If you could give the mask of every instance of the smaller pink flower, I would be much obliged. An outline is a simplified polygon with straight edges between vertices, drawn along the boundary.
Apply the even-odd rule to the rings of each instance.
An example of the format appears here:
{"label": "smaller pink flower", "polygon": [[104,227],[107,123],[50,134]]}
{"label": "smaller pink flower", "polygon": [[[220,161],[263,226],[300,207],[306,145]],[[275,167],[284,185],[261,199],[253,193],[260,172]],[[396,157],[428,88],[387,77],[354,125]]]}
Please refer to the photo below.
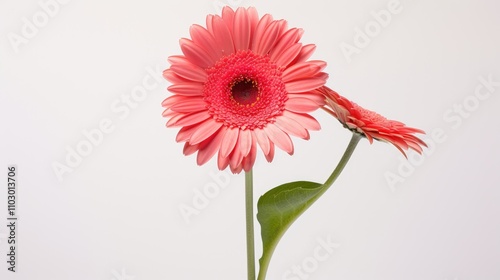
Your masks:
{"label": "smaller pink flower", "polygon": [[408,127],[403,123],[393,120],[389,120],[377,113],[366,109],[347,99],[331,89],[324,86],[316,90],[326,96],[326,104],[324,109],[335,117],[348,129],[364,136],[372,143],[374,139],[391,143],[406,156],[405,150],[412,149],[419,153],[422,153],[422,147],[428,147],[423,141],[413,134],[418,133],[425,134],[425,132],[419,129]]}

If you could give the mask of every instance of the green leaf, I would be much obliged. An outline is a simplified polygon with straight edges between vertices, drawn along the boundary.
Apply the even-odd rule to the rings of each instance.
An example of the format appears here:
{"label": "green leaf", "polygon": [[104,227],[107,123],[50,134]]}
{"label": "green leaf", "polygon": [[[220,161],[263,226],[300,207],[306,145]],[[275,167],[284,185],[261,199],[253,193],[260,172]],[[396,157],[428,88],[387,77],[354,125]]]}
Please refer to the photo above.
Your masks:
{"label": "green leaf", "polygon": [[272,255],[276,246],[283,235],[293,222],[313,204],[323,193],[325,188],[319,183],[303,181],[293,182],[281,185],[269,191],[260,197],[257,205],[258,209],[257,218],[261,226],[261,231],[263,246],[263,255],[259,261],[260,267],[258,279],[263,280],[265,276]]}
{"label": "green leaf", "polygon": [[259,198],[258,205],[258,211],[257,218],[261,226],[261,233],[263,248],[263,254],[259,261],[260,267],[258,276],[258,280],[264,280],[273,253],[277,245],[281,238],[294,221],[303,213],[320,197],[324,194],[335,181],[345,167],[362,135],[357,133],[353,133],[351,140],[338,164],[323,185],[315,182],[301,181],[284,184],[272,189]]}

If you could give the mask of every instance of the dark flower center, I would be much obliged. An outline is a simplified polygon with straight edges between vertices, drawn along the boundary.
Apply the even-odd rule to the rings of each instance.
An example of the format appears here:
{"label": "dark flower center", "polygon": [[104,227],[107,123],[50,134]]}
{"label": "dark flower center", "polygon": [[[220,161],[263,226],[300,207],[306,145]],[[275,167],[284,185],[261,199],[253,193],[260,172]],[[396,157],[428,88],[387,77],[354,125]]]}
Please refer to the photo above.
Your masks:
{"label": "dark flower center", "polygon": [[249,50],[237,52],[221,58],[214,66],[206,70],[208,75],[204,85],[203,95],[209,113],[216,121],[224,123],[227,127],[252,130],[265,127],[268,123],[274,123],[277,117],[282,115],[285,108],[285,104],[288,99],[288,93],[282,78],[283,69],[271,62],[269,56],[258,55]]}
{"label": "dark flower center", "polygon": [[234,81],[230,87],[232,97],[238,104],[243,105],[251,105],[255,103],[255,102],[259,100],[259,90],[256,81],[248,78],[238,80]]}

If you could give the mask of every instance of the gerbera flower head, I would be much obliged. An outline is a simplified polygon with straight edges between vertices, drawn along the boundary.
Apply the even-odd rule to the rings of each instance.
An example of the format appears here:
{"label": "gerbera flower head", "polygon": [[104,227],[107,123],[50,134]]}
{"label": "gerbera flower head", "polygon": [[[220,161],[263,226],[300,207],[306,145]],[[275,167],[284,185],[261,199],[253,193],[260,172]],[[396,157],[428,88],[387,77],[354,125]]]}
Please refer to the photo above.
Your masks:
{"label": "gerbera flower head", "polygon": [[412,149],[419,153],[422,153],[422,147],[428,147],[423,141],[414,135],[416,133],[426,134],[423,130],[409,127],[398,121],[388,119],[375,112],[368,110],[349,100],[326,86],[324,86],[317,90],[322,93],[326,98],[326,104],[325,109],[340,121],[344,127],[354,132],[362,135],[368,139],[370,143],[373,143],[373,139],[388,142],[392,144],[406,156],[405,150]]}
{"label": "gerbera flower head", "polygon": [[309,130],[320,130],[320,124],[308,114],[324,105],[324,98],[316,89],[324,85],[328,76],[322,71],[326,65],[324,61],[308,60],[315,49],[315,45],[302,45],[299,41],[303,33],[301,29],[287,27],[287,22],[283,20],[274,20],[268,13],[260,19],[255,8],[239,8],[235,11],[226,6],[222,12],[222,16],[208,15],[206,19],[206,28],[199,25],[193,25],[190,29],[191,39],[181,38],[180,44],[183,55],[169,56],[170,68],[163,72],[164,77],[173,84],[167,88],[174,94],[161,103],[165,109],[163,116],[168,117],[167,127],[181,127],[176,139],[179,142],[185,142],[184,154],[188,155],[197,152],[197,164],[202,165],[218,153],[218,166],[221,171],[229,166],[234,173],[250,170],[255,162],[258,145],[269,162],[273,160],[276,146],[292,155],[294,150],[290,135],[309,140]]}

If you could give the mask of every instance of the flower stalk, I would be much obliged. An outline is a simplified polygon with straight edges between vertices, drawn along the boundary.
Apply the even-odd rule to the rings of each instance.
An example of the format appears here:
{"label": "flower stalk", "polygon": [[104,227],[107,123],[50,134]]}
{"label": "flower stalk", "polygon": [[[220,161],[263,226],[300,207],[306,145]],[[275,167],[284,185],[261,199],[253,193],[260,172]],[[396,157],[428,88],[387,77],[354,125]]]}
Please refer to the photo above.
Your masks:
{"label": "flower stalk", "polygon": [[[269,239],[263,240],[264,244],[264,253],[260,261],[260,268],[257,280],[265,280],[272,255],[279,241],[294,221],[321,197],[332,185],[341,173],[352,155],[359,141],[363,136],[357,133],[353,133],[352,137],[341,159],[327,180],[322,184],[311,182],[294,182],[280,186],[263,195],[259,201],[260,205],[259,212],[260,215],[273,216],[272,222],[260,220],[263,231],[272,232],[273,236]],[[289,221],[278,226],[279,229],[270,229],[283,220]],[[268,207],[263,207],[264,204],[272,206],[270,211]],[[309,192],[303,192],[304,189],[309,189]],[[267,202],[262,202],[264,196]],[[287,193],[286,198],[281,194]],[[289,204],[293,201],[293,206]]]}
{"label": "flower stalk", "polygon": [[246,219],[246,234],[247,256],[247,268],[248,280],[255,280],[255,266],[254,231],[254,226],[253,203],[253,172],[251,168],[248,172],[245,172],[245,197]]}

